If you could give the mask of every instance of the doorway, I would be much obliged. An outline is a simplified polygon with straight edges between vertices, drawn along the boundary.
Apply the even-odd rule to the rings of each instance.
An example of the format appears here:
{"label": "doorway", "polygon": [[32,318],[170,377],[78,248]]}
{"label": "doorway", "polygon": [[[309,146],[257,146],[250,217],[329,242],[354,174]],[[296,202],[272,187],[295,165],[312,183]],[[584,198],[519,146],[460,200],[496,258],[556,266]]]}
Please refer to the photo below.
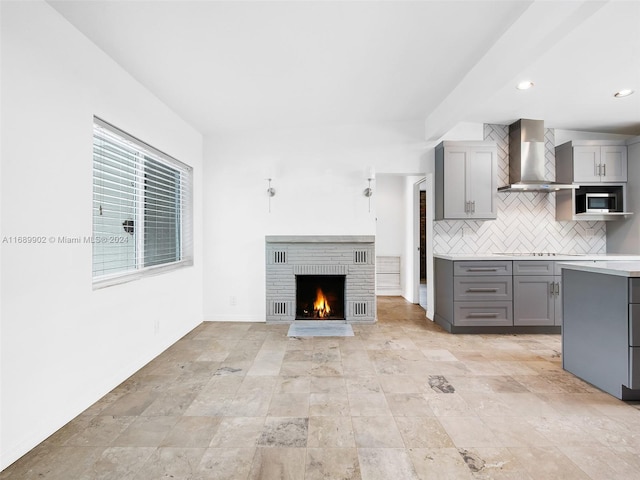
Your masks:
{"label": "doorway", "polygon": [[427,256],[427,179],[423,178],[414,184],[414,250],[415,254],[414,261],[414,281],[415,289],[414,296],[418,301],[417,303],[427,312],[428,299],[427,286],[428,279]]}

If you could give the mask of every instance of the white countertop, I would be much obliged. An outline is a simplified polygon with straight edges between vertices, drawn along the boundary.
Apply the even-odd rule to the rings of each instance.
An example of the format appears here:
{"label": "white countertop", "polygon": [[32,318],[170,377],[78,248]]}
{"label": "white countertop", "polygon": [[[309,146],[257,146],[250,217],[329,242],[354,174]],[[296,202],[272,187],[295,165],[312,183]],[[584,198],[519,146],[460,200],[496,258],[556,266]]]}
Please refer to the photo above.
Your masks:
{"label": "white countertop", "polygon": [[625,261],[627,262],[640,261],[640,255],[608,254],[560,254],[552,255],[514,254],[486,253],[464,254],[457,254],[434,254],[434,258],[439,258],[447,260],[458,261],[493,260],[527,260],[550,261],[578,261],[576,262],[593,261],[603,262],[611,261]]}
{"label": "white countertop", "polygon": [[583,262],[561,263],[559,267],[566,269],[605,274],[628,277],[640,277],[640,261],[598,261],[596,262]]}

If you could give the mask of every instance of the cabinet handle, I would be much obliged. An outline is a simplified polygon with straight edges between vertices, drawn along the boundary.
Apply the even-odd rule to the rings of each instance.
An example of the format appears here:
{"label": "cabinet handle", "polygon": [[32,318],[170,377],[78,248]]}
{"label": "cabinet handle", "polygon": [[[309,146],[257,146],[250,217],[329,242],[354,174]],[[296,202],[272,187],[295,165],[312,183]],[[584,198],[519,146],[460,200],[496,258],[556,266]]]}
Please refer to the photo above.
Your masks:
{"label": "cabinet handle", "polygon": [[550,296],[554,296],[555,294],[555,282],[551,282],[549,285],[549,292]]}
{"label": "cabinet handle", "polygon": [[600,164],[595,165],[594,163],[594,176],[601,176],[600,172],[600,168],[601,168]]}
{"label": "cabinet handle", "polygon": [[486,313],[472,313],[474,312],[467,314],[467,318],[496,318],[501,314],[497,313],[488,312]]}
{"label": "cabinet handle", "polygon": [[603,169],[603,173],[602,176],[606,177],[606,164],[604,164],[602,165]]}
{"label": "cabinet handle", "polygon": [[555,295],[558,296],[560,295],[560,284],[559,282],[555,282]]}
{"label": "cabinet handle", "polygon": [[466,292],[471,293],[494,293],[498,292],[498,288],[470,288],[466,290]]}
{"label": "cabinet handle", "polygon": [[475,213],[475,201],[473,201],[471,202],[472,206],[472,213],[476,214]]}
{"label": "cabinet handle", "polygon": [[468,213],[469,206],[469,202],[467,200],[465,203],[464,212],[467,213]]}
{"label": "cabinet handle", "polygon": [[467,272],[495,272],[499,270],[497,268],[483,267],[471,267],[466,269]]}

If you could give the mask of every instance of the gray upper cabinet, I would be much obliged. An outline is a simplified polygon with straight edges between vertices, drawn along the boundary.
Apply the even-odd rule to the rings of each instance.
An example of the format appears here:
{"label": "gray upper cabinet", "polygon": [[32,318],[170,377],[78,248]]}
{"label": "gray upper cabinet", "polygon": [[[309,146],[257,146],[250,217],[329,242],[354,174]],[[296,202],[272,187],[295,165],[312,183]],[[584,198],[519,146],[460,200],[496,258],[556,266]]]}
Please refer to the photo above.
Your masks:
{"label": "gray upper cabinet", "polygon": [[470,141],[458,142],[445,141],[440,143],[435,150],[436,171],[435,186],[435,219],[497,219],[496,193],[497,189],[497,151],[495,142],[474,142]]}
{"label": "gray upper cabinet", "polygon": [[613,141],[571,141],[556,147],[556,181],[566,183],[590,184],[597,183],[627,182],[627,146]]}

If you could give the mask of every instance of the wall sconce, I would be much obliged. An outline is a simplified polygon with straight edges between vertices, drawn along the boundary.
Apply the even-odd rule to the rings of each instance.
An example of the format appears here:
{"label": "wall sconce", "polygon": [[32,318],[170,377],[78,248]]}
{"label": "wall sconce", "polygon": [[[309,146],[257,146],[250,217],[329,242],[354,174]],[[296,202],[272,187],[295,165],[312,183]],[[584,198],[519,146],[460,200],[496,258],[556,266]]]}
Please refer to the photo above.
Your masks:
{"label": "wall sconce", "polygon": [[367,181],[368,179],[368,187],[363,191],[364,196],[368,197],[369,201],[369,214],[371,211],[371,196],[373,196],[373,190],[371,186],[372,181],[375,180],[375,170],[373,167],[369,167]]}
{"label": "wall sconce", "polygon": [[268,200],[269,202],[269,213],[271,213],[271,198],[275,196],[276,192],[275,188],[271,187],[272,178],[267,178],[268,184],[267,194],[269,198]]}

